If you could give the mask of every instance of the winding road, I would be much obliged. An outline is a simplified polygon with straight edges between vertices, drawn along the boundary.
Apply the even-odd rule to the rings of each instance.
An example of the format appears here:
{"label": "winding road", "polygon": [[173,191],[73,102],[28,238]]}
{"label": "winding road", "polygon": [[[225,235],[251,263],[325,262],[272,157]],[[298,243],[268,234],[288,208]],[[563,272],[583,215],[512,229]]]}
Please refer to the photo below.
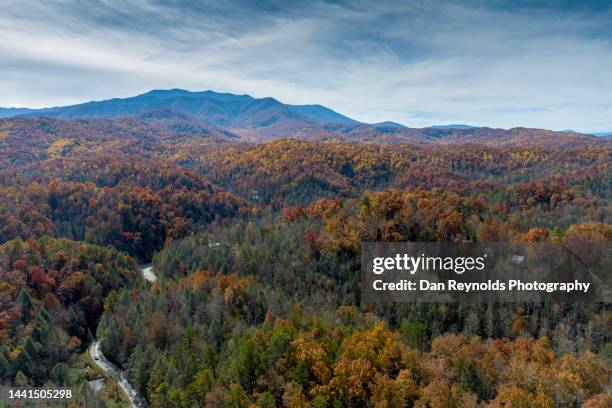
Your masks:
{"label": "winding road", "polygon": [[130,402],[130,406],[134,408],[139,408],[148,406],[143,397],[139,394],[137,390],[132,387],[127,380],[124,373],[117,367],[110,362],[101,352],[99,340],[95,340],[89,348],[89,352],[95,364],[113,378],[122,389]]}
{"label": "winding road", "polygon": [[[148,407],[145,399],[139,394],[137,390],[130,385],[123,371],[122,371],[108,360],[101,352],[100,341],[96,338],[89,348],[90,355],[95,364],[115,380],[116,382],[122,389],[130,401],[130,406],[134,408],[139,408]],[[157,279],[151,264],[138,265],[144,279],[153,284]]]}

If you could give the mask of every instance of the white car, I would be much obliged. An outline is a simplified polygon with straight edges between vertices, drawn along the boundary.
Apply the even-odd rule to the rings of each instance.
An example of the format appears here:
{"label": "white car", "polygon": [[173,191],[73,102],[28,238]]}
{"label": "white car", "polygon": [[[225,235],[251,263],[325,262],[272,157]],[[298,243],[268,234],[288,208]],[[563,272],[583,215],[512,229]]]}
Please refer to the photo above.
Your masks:
{"label": "white car", "polygon": [[100,358],[99,354],[95,354],[94,357],[95,360],[99,360]]}

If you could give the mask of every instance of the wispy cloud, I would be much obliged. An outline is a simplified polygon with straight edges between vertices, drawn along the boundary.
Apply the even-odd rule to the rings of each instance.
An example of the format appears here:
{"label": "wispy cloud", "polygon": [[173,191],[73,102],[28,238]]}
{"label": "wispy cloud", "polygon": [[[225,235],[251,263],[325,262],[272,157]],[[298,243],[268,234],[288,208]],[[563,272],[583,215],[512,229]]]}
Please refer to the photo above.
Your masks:
{"label": "wispy cloud", "polygon": [[163,2],[142,0],[104,1],[8,1],[0,15],[0,105],[46,106],[131,95],[155,88],[180,87],[195,90],[209,89],[274,97],[289,103],[321,103],[364,121],[392,120],[416,126],[448,122],[460,122],[503,127],[528,126],[558,129],[603,130],[612,129],[612,79],[611,10],[602,2],[570,2],[559,8],[554,1],[534,8],[533,2],[423,1],[411,2],[375,1],[328,2],[246,1]]}

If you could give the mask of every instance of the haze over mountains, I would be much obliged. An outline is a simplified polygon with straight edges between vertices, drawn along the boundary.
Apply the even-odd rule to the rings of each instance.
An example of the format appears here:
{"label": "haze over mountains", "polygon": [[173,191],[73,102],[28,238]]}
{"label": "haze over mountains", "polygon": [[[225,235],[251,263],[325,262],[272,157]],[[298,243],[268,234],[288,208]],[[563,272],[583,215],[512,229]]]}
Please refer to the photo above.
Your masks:
{"label": "haze over mountains", "polygon": [[66,120],[112,120],[123,119],[122,127],[130,123],[124,120],[131,117],[139,127],[146,125],[182,134],[213,135],[218,139],[231,138],[254,142],[263,142],[274,139],[287,137],[306,140],[328,140],[375,143],[394,143],[403,142],[422,143],[441,142],[446,143],[466,142],[475,143],[514,144],[518,140],[522,143],[534,144],[549,143],[551,139],[573,143],[588,141],[592,136],[571,132],[553,132],[548,130],[516,128],[507,130],[476,127],[463,124],[438,125],[419,129],[388,121],[375,124],[366,124],[350,118],[322,105],[296,105],[284,104],[273,98],[254,98],[248,95],[240,95],[210,91],[192,92],[180,89],[156,90],[132,97],[88,102],[74,105],[39,109],[15,108],[0,108],[0,118],[21,117],[45,117]]}

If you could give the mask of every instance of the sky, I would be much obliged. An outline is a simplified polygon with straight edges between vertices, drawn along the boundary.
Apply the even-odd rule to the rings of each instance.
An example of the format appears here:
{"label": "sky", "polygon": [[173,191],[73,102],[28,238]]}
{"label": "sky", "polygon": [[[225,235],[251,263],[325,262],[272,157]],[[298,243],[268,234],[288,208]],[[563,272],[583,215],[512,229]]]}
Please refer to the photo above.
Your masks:
{"label": "sky", "polygon": [[212,90],[263,97],[271,96],[283,102],[295,104],[322,104],[362,122],[395,121],[412,127],[456,123],[507,128],[518,126],[589,132],[612,130],[612,1],[530,1],[526,0],[402,1],[285,1],[73,0],[4,0],[0,17],[0,107],[46,107],[135,95],[154,89]]}

